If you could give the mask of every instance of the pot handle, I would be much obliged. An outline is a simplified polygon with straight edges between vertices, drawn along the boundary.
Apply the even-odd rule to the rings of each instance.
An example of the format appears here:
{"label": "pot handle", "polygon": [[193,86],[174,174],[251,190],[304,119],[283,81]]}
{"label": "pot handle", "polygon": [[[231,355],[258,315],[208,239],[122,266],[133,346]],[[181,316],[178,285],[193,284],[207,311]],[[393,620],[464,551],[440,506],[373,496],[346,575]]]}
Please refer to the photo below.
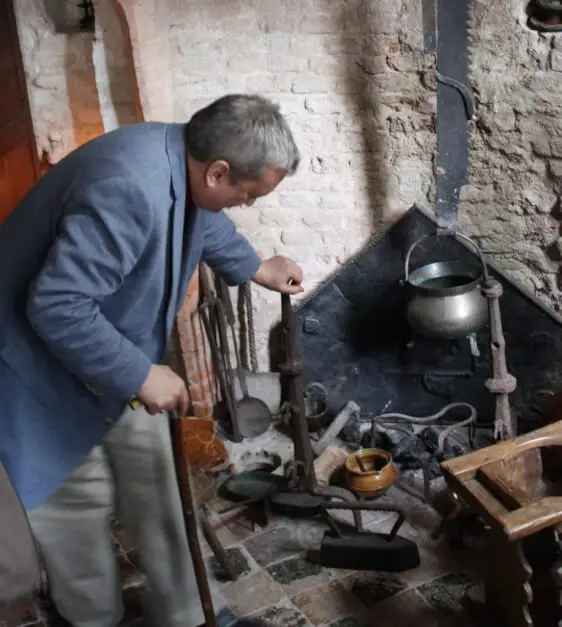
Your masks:
{"label": "pot handle", "polygon": [[482,272],[484,281],[488,281],[489,277],[487,265],[482,252],[478,245],[469,237],[463,234],[450,230],[448,231],[439,231],[422,236],[412,244],[407,252],[405,259],[404,283],[407,283],[409,279],[410,269],[410,260],[413,250],[423,241],[431,237],[441,237],[445,235],[449,235],[462,240],[469,244],[474,250],[479,258],[482,268]]}

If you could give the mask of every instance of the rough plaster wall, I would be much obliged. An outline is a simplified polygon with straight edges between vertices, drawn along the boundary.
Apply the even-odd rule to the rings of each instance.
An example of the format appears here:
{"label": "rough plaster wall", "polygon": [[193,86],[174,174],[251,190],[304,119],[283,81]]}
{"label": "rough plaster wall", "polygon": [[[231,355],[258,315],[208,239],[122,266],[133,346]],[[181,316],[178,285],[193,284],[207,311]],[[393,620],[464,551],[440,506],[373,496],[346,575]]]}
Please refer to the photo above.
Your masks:
{"label": "rough plaster wall", "polygon": [[56,0],[19,0],[14,4],[39,156],[52,165],[77,146],[108,130],[141,119],[126,21],[118,10],[120,6],[113,0],[96,0],[96,34],[76,32],[81,13],[75,3]]}
{"label": "rough plaster wall", "polygon": [[546,304],[560,313],[562,307],[560,273],[562,254],[560,193],[562,177],[562,35],[546,36],[528,30],[525,25],[525,3],[520,0],[474,0],[474,29],[472,83],[482,118],[473,134],[472,142],[470,184],[463,191],[461,222],[477,238],[487,255]]}
{"label": "rough plaster wall", "polygon": [[[170,43],[169,39],[170,17],[170,3],[181,5],[183,0],[115,0],[127,22],[132,49],[132,55],[139,95],[139,99],[144,119],[168,122],[174,121],[173,113],[174,93],[174,77],[170,63]],[[96,4],[103,1],[109,0],[95,0]]]}
{"label": "rough plaster wall", "polygon": [[[304,268],[307,291],[322,281],[386,223],[417,201],[427,205],[432,189],[433,116],[435,101],[429,70],[433,61],[422,54],[420,2],[401,2],[396,0],[333,2],[326,0],[243,0],[235,2],[229,0],[168,2],[169,16],[170,66],[174,81],[174,119],[187,119],[196,109],[228,91],[257,92],[275,99],[288,116],[304,158],[298,175],[283,182],[278,190],[252,207],[229,212],[241,230],[264,255],[283,254],[295,258]],[[279,296],[261,289],[253,289],[260,365],[267,368],[268,329],[281,313]]]}
{"label": "rough plaster wall", "polygon": [[[116,108],[126,89],[112,95],[111,76],[126,75],[119,61],[124,37],[130,37],[140,105],[145,120],[186,120],[196,109],[228,91],[259,92],[276,100],[288,116],[304,159],[299,174],[283,183],[279,191],[250,208],[230,212],[240,228],[264,255],[283,254],[293,257],[303,266],[308,290],[324,279],[385,224],[417,201],[425,204],[432,191],[433,116],[435,103],[430,67],[433,60],[422,55],[420,2],[350,0],[344,4],[323,0],[254,0],[201,2],[192,0],[120,0],[114,3],[127,22],[126,32],[116,26],[120,22],[107,13],[112,0],[95,0],[98,14],[97,41],[84,34],[71,35],[55,33],[51,7],[56,0],[22,0],[17,9],[33,112],[40,149],[53,164],[76,145],[119,122]],[[279,296],[260,289],[253,290],[260,364],[267,368],[268,329],[279,316]]]}
{"label": "rough plaster wall", "polygon": [[117,0],[96,0],[95,5],[96,29],[93,50],[93,61],[95,69],[95,78],[101,114],[105,131],[107,131],[142,120],[143,116],[136,79],[130,34],[126,16]]}
{"label": "rough plaster wall", "polygon": [[62,8],[49,0],[19,0],[14,4],[34,126],[37,139],[39,156],[50,163],[55,163],[76,146],[104,131],[101,117],[92,58],[92,37],[68,32],[80,15],[67,4]]}

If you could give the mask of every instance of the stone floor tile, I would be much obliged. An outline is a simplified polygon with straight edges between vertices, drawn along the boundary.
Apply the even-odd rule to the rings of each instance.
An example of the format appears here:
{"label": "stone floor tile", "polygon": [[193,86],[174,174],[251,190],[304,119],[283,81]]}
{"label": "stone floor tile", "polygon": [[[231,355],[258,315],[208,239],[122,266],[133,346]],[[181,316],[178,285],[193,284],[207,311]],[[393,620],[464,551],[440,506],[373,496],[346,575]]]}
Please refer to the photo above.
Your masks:
{"label": "stone floor tile", "polygon": [[391,597],[379,603],[364,615],[364,623],[366,627],[409,627],[413,624],[417,627],[442,627],[437,610],[428,604],[422,596],[416,590],[408,590]]}
{"label": "stone floor tile", "polygon": [[349,576],[340,580],[342,585],[353,593],[361,602],[366,607],[370,607],[379,603],[405,590],[406,586],[395,574],[372,571],[359,571]]}
{"label": "stone floor tile", "polygon": [[[251,572],[254,564],[249,555],[247,555],[243,547],[233,547],[226,549],[226,553],[232,566],[239,577],[247,575]],[[212,555],[207,558],[208,571],[211,577],[220,582],[229,581],[227,574],[224,572],[215,556]]]}
{"label": "stone floor tile", "polygon": [[347,617],[358,615],[366,608],[355,595],[336,580],[331,581],[318,587],[299,594],[291,598],[294,604],[309,620],[313,625],[323,625]]}
{"label": "stone floor tile", "polygon": [[281,586],[262,571],[258,571],[247,576],[241,578],[234,582],[230,582],[221,587],[221,593],[224,599],[233,612],[239,615],[245,615],[266,609],[280,602],[285,596]]}
{"label": "stone floor tile", "polygon": [[295,607],[289,603],[279,603],[257,613],[254,613],[251,617],[261,622],[268,627],[308,627],[310,624],[307,618]]}
{"label": "stone floor tile", "polygon": [[276,526],[283,527],[289,529],[294,538],[298,541],[299,545],[304,551],[318,546],[324,533],[328,528],[327,524],[319,518],[314,518],[310,519],[306,518],[301,519],[297,518],[293,519],[286,517],[278,519]]}
{"label": "stone floor tile", "polygon": [[330,572],[319,565],[306,560],[303,556],[296,556],[276,563],[268,567],[267,570],[271,577],[278,582],[289,596],[292,596],[310,588],[314,588],[330,580]]}
{"label": "stone floor tile", "polygon": [[436,608],[439,612],[447,614],[456,614],[463,613],[464,609],[462,601],[465,592],[468,587],[475,582],[465,573],[452,573],[422,585],[418,589],[431,606]]}
{"label": "stone floor tile", "polygon": [[295,536],[291,529],[287,527],[278,527],[252,537],[244,543],[247,549],[257,563],[264,567],[281,560],[299,553],[302,551],[302,545],[299,537]]}

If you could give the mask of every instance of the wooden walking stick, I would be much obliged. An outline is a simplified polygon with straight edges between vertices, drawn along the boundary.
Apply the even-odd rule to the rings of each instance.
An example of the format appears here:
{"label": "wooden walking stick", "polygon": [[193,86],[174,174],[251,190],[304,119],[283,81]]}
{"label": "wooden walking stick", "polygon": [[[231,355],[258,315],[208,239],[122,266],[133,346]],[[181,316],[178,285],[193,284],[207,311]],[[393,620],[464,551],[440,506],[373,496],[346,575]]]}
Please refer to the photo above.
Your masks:
{"label": "wooden walking stick", "polygon": [[[186,536],[191,555],[201,603],[205,620],[205,627],[217,627],[216,617],[203,556],[197,530],[197,510],[195,505],[189,460],[182,445],[181,419],[176,412],[168,412],[168,419],[172,450],[174,460],[175,472],[178,485]],[[133,410],[142,407],[141,401],[136,397],[128,403]]]}
{"label": "wooden walking stick", "polygon": [[176,412],[168,412],[170,434],[175,467],[187,539],[191,554],[197,584],[204,615],[206,627],[216,627],[216,618],[204,560],[197,530],[197,512],[194,500],[194,495],[189,461],[182,445],[181,419]]}

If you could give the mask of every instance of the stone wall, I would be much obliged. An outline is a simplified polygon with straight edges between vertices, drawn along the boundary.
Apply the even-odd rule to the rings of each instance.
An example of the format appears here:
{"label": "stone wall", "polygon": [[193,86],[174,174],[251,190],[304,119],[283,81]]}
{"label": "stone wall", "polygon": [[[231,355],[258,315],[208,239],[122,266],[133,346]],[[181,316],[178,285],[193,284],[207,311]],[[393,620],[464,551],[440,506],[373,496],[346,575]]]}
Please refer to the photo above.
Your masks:
{"label": "stone wall", "polygon": [[472,138],[470,184],[464,188],[460,214],[463,226],[477,238],[487,256],[556,312],[560,312],[562,307],[560,273],[562,254],[560,194],[562,177],[562,35],[541,35],[526,28],[525,3],[518,0],[501,0],[491,3],[484,0],[474,0],[474,36],[472,74],[472,85],[481,117]]}
{"label": "stone wall", "polygon": [[[415,202],[432,207],[435,98],[431,59],[422,53],[421,0],[351,0],[337,3],[326,0],[216,0],[204,3],[193,0],[96,0],[97,11],[119,10],[126,21],[126,31],[106,30],[103,40],[111,64],[121,57],[112,53],[128,37],[133,45],[129,67],[119,69],[119,77],[135,73],[139,99],[129,98],[129,112],[139,103],[145,119],[185,120],[198,108],[228,91],[258,92],[277,100],[288,117],[302,150],[303,162],[298,174],[253,208],[230,211],[234,221],[264,255],[283,254],[294,257],[305,269],[307,291],[322,281],[381,228]],[[560,113],[562,94],[560,75],[562,51],[556,38],[537,35],[525,27],[524,4],[519,0],[499,0],[491,4],[475,0],[472,83],[482,118],[474,132],[470,183],[463,192],[461,222],[478,239],[490,257],[555,309],[559,308],[558,269],[562,254],[559,242],[558,183],[562,160]],[[68,48],[86,46],[87,36],[54,35],[38,7],[49,0],[22,0],[18,5],[28,80],[40,148],[48,147],[53,161],[109,119],[120,121],[106,112],[112,99],[94,54],[98,118],[89,103],[94,101],[88,55],[74,55],[74,64],[69,62]],[[260,289],[253,289],[260,364],[265,368],[268,329],[279,316],[279,297]],[[83,87],[82,99],[69,102],[68,84],[74,81]],[[69,110],[87,122],[78,132]]]}

